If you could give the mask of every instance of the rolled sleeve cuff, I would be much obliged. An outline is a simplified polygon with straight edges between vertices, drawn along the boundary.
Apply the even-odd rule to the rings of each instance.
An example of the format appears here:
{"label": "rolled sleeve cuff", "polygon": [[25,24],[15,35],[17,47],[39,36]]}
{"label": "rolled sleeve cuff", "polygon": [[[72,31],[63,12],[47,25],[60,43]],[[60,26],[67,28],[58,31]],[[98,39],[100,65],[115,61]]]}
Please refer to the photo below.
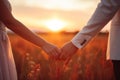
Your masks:
{"label": "rolled sleeve cuff", "polygon": [[73,45],[80,49],[82,48],[90,41],[91,37],[92,36],[84,35],[83,35],[79,33],[70,41],[74,44]]}

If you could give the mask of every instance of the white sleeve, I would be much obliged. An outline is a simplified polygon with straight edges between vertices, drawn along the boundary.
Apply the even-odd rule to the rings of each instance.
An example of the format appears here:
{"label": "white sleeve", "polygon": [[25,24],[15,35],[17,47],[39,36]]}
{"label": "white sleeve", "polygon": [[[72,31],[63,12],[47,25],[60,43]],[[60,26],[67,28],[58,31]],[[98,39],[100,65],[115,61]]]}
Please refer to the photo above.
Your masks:
{"label": "white sleeve", "polygon": [[101,1],[98,5],[94,13],[91,18],[88,22],[86,26],[84,26],[84,28],[71,40],[74,45],[78,48],[81,48],[85,46],[98,32],[111,20],[120,7],[120,0],[101,0]]}

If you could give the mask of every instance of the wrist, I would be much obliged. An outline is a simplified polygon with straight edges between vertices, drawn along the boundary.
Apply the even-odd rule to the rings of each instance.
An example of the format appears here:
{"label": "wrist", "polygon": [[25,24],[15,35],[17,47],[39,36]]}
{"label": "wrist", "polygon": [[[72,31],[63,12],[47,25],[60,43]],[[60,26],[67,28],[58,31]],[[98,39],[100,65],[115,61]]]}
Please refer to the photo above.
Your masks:
{"label": "wrist", "polygon": [[75,40],[71,40],[71,42],[75,47],[79,49],[80,48],[82,47],[79,45],[78,44]]}
{"label": "wrist", "polygon": [[70,44],[77,49],[79,49],[77,46],[72,43],[72,41],[70,41]]}
{"label": "wrist", "polygon": [[42,49],[46,44],[47,46],[48,42],[44,40],[42,40],[39,45]]}

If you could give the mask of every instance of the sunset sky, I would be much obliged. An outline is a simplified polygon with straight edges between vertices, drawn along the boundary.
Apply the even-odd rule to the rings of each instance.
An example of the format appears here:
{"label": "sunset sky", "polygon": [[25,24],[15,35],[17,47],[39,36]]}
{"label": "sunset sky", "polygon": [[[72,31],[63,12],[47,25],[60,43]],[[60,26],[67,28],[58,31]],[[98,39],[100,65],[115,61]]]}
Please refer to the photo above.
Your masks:
{"label": "sunset sky", "polygon": [[[94,11],[99,1],[100,0],[9,0],[12,5],[12,12],[16,18],[22,22],[29,28],[33,30],[46,31],[60,31],[58,30],[73,31],[80,30],[87,22]],[[57,30],[56,28],[57,26]]]}

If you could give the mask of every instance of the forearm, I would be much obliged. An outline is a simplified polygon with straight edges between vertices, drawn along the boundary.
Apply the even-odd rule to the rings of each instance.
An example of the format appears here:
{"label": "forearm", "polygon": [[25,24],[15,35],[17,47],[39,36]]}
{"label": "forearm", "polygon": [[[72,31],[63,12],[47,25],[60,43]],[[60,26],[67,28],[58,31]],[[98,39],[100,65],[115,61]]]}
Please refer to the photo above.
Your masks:
{"label": "forearm", "polygon": [[95,33],[97,33],[110,21],[118,10],[120,6],[116,4],[116,6],[113,2],[112,4],[112,0],[103,0],[102,2],[101,0],[101,4],[100,2],[94,13],[90,19],[87,24],[82,30],[80,33],[83,34],[93,36],[97,34]]}
{"label": "forearm", "polygon": [[23,24],[14,18],[15,17],[11,14],[10,10],[9,10],[4,2],[4,0],[0,0],[0,21],[5,25],[11,30],[20,36],[28,41],[29,41],[34,44],[40,47],[47,53],[49,54],[47,55],[53,56],[57,56],[60,52],[59,48],[55,46],[55,45],[50,43],[46,41],[41,37],[38,36],[31,31]]}
{"label": "forearm", "polygon": [[38,36],[27,28],[27,27],[15,19],[12,19],[12,21],[6,21],[6,23],[4,23],[8,28],[23,38],[27,40],[40,47],[41,47],[46,44],[46,42],[43,38]]}
{"label": "forearm", "polygon": [[[120,7],[117,3],[113,3],[116,1],[113,2],[113,0],[105,0],[101,1],[101,2],[98,6],[90,20],[88,22],[86,26],[72,39],[72,42],[76,47],[81,48],[87,44],[101,29],[110,21],[115,14],[119,8]],[[120,4],[120,1],[119,0],[115,0],[118,1]]]}
{"label": "forearm", "polygon": [[42,47],[46,42],[45,40],[40,37],[39,37],[28,29],[26,26],[14,18],[14,17],[11,13],[11,12],[8,8],[6,4],[5,5],[4,0],[0,0],[0,21],[4,23],[8,28],[23,38],[37,45],[38,46]]}

